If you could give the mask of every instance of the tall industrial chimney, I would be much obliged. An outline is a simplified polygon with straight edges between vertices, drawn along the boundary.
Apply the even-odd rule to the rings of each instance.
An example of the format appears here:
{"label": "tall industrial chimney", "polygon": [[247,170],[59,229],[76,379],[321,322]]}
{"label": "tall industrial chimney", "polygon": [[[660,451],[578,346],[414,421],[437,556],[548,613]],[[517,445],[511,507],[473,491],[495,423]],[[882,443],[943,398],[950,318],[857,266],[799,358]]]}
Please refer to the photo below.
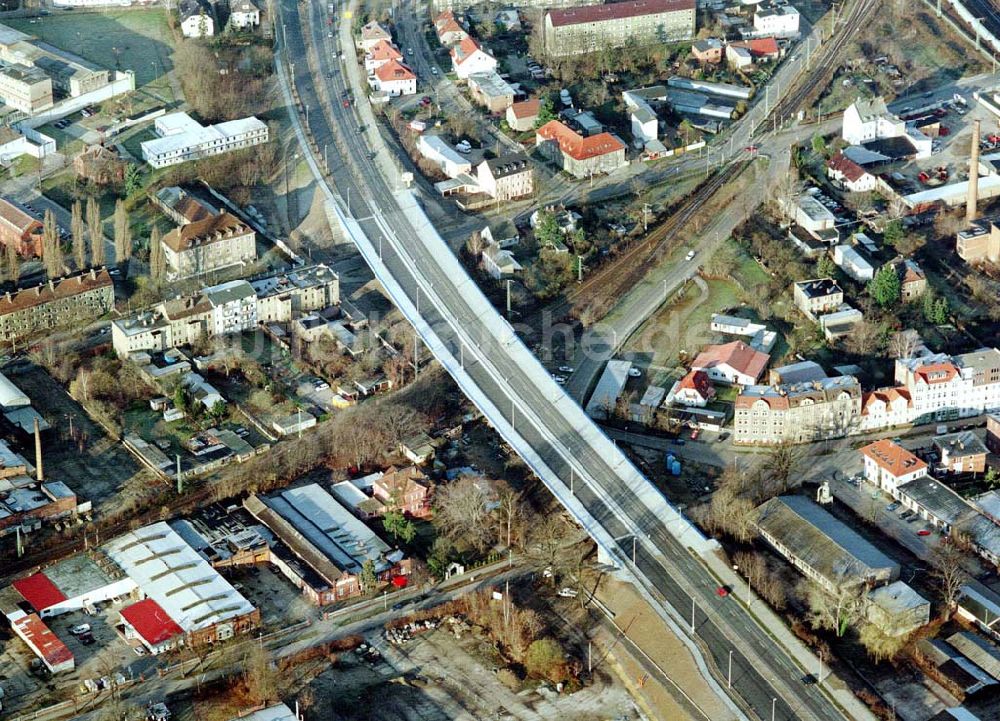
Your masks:
{"label": "tall industrial chimney", "polygon": [[34,420],[34,427],[36,476],[37,480],[40,482],[44,480],[41,439],[38,419],[37,416]]}
{"label": "tall industrial chimney", "polygon": [[977,217],[979,170],[979,159],[980,137],[981,130],[980,125],[980,120],[974,120],[970,156],[969,178],[966,219],[967,223],[972,223]]}

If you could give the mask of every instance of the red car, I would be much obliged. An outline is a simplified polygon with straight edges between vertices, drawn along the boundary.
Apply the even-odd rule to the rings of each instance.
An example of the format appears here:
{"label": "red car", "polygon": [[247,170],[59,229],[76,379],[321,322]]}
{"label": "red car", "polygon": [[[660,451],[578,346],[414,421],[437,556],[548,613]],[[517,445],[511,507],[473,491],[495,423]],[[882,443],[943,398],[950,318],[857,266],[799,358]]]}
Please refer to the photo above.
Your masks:
{"label": "red car", "polygon": [[420,103],[422,106],[429,106],[432,102],[432,98],[428,96],[425,96],[421,98]]}
{"label": "red car", "polygon": [[348,108],[350,107],[350,103],[349,99],[344,99],[343,102],[343,106],[344,108]]}
{"label": "red car", "polygon": [[917,535],[920,536],[929,536],[931,533],[931,531],[927,529],[922,529],[918,531],[917,530]]}
{"label": "red car", "polygon": [[724,586],[719,586],[716,590],[716,594],[720,597],[727,597],[729,594],[729,589]]}

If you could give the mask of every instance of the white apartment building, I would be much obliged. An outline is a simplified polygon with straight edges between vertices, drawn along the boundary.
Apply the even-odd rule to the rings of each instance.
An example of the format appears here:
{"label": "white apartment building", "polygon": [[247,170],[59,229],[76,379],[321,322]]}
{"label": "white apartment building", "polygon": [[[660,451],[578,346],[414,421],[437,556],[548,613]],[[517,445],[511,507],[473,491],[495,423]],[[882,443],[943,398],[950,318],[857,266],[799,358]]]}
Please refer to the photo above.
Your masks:
{"label": "white apartment building", "polygon": [[915,358],[897,359],[895,366],[895,380],[909,392],[911,400],[911,423],[924,423],[973,416],[1000,408],[1000,349],[986,348],[974,352],[951,356],[944,354],[931,354]]}
{"label": "white apartment building", "polygon": [[253,116],[207,126],[203,126],[183,111],[159,117],[155,122],[155,131],[160,137],[140,144],[143,159],[156,169],[216,155],[264,143],[270,138],[267,124]]}
{"label": "white apartment building", "polygon": [[215,336],[228,335],[254,329],[257,325],[257,298],[256,293],[250,283],[244,280],[235,280],[206,289],[205,294],[212,308],[209,333]]}
{"label": "white apartment building", "polygon": [[861,453],[864,459],[864,472],[867,480],[881,489],[894,495],[897,487],[928,474],[928,468],[926,463],[908,450],[888,439],[881,439],[862,448]]}
{"label": "white apartment building", "polygon": [[260,11],[253,0],[238,0],[232,7],[229,21],[231,26],[238,29],[246,29],[256,27],[260,24]]}
{"label": "white apartment building", "polygon": [[754,14],[753,22],[756,33],[762,36],[787,37],[793,37],[799,35],[800,23],[800,15],[796,8],[788,5],[758,9]]}
{"label": "white apartment building", "polygon": [[898,137],[905,134],[905,123],[896,116],[890,113],[883,98],[878,97],[869,100],[865,99],[859,99],[846,109],[843,116],[842,138],[849,143],[857,145],[881,138]]}

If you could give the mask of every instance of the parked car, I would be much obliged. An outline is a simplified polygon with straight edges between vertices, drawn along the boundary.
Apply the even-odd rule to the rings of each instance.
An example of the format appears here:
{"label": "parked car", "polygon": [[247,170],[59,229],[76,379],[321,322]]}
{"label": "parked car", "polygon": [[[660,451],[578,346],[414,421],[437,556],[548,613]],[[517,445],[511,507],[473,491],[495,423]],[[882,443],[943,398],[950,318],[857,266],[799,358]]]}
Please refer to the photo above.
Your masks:
{"label": "parked car", "polygon": [[637,378],[642,376],[642,370],[633,366],[629,368],[628,373],[629,377]]}
{"label": "parked car", "polygon": [[85,623],[83,624],[79,624],[74,626],[70,629],[70,633],[76,636],[87,633],[90,633],[92,629],[90,624]]}
{"label": "parked car", "polygon": [[899,508],[900,504],[898,502],[894,502],[889,504],[886,508],[887,513],[888,512],[893,512]]}
{"label": "parked car", "polygon": [[928,529],[921,529],[917,531],[917,535],[920,536],[925,537],[931,535],[931,531]]}
{"label": "parked car", "polygon": [[564,365],[558,367],[558,371],[561,373],[568,373],[570,374],[574,372],[574,368],[570,366]]}
{"label": "parked car", "polygon": [[686,254],[685,259],[686,261],[690,261],[693,260],[696,254],[696,251],[692,250]]}

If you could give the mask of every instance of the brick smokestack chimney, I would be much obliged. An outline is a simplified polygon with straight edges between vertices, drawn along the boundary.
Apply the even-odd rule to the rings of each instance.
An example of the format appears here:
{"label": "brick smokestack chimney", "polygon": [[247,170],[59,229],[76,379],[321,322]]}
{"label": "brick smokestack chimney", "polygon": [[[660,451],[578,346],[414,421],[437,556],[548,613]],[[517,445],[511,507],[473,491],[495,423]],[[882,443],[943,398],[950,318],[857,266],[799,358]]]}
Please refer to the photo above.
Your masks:
{"label": "brick smokestack chimney", "polygon": [[34,430],[36,465],[36,477],[39,482],[44,480],[42,453],[42,446],[38,419],[34,418]]}
{"label": "brick smokestack chimney", "polygon": [[980,137],[981,133],[980,120],[975,120],[974,123],[971,143],[968,192],[966,215],[966,221],[971,224],[977,217],[979,170]]}

